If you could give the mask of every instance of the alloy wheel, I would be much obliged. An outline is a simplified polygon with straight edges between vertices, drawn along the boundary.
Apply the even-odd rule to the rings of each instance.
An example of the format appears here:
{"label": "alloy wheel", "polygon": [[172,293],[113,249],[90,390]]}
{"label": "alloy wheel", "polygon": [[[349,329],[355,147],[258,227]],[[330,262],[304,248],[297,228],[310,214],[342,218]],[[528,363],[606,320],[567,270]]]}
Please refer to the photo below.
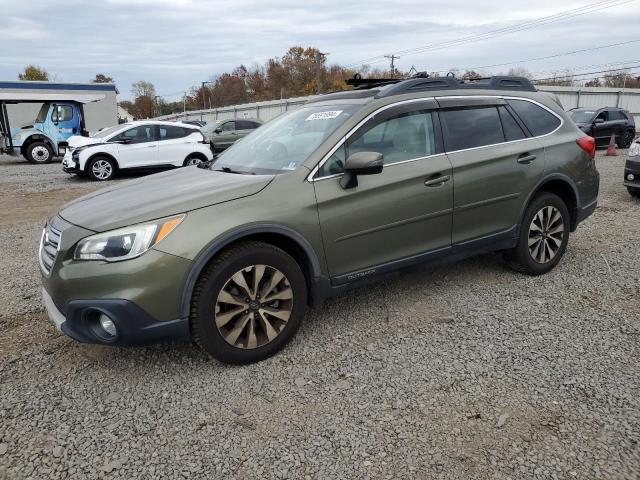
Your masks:
{"label": "alloy wheel", "polygon": [[282,272],[273,267],[266,265],[252,265],[238,271],[228,279],[219,293],[215,305],[214,319],[217,329],[226,342],[238,348],[253,349],[266,345],[275,339],[284,329],[291,315],[293,307],[293,292],[290,282]]}
{"label": "alloy wheel", "polygon": [[556,207],[552,206],[545,206],[538,211],[534,216],[529,227],[528,244],[529,252],[534,261],[542,264],[550,262],[556,256],[562,245],[565,232],[565,227],[562,215]]}
{"label": "alloy wheel", "polygon": [[195,157],[193,158],[192,158],[187,161],[187,165],[190,166],[194,165],[198,165],[203,162],[202,161],[200,158]]}
{"label": "alloy wheel", "polygon": [[101,180],[108,179],[112,174],[113,167],[108,161],[104,160],[97,160],[92,167],[92,171],[95,177]]}
{"label": "alloy wheel", "polygon": [[32,153],[32,157],[38,162],[46,162],[49,158],[49,152],[47,148],[43,146],[37,146],[33,148]]}

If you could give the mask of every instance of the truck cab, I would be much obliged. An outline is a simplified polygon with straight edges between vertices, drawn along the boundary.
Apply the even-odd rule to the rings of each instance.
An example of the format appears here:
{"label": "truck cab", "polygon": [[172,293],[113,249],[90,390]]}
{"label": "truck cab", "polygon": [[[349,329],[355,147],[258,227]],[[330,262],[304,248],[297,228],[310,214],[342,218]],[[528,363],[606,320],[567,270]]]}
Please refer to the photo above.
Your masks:
{"label": "truck cab", "polygon": [[67,145],[68,138],[74,135],[84,134],[82,105],[76,102],[44,102],[33,124],[11,129],[11,136],[13,153],[21,154],[30,161],[34,163],[47,163],[55,156],[63,155]]}

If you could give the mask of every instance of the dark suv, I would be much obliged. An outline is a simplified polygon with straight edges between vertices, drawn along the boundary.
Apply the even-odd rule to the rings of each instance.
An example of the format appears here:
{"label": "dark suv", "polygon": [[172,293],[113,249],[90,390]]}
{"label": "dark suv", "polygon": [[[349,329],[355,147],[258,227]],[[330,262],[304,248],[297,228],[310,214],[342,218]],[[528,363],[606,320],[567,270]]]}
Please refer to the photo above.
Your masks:
{"label": "dark suv", "polygon": [[612,134],[615,135],[616,142],[620,148],[629,148],[635,136],[636,131],[634,117],[627,111],[619,108],[608,107],[598,109],[578,108],[569,110],[569,114],[574,122],[581,130],[595,139],[598,146],[605,146],[609,144]]}
{"label": "dark suv", "polygon": [[225,362],[243,363],[266,359],[289,341],[303,320],[306,309],[365,280],[420,263],[456,260],[483,252],[501,251],[516,270],[535,276],[551,271],[563,257],[570,235],[596,208],[600,179],[594,163],[595,141],[580,131],[551,96],[537,91],[527,79],[499,76],[467,84],[453,78],[414,78],[402,81],[368,80],[362,89],[321,96],[272,120],[226,150],[207,168],[188,167],[142,179],[91,194],[64,207],[45,225],[39,255],[48,315],[65,334],[80,341],[113,345],[129,345],[190,338],[213,356]]}

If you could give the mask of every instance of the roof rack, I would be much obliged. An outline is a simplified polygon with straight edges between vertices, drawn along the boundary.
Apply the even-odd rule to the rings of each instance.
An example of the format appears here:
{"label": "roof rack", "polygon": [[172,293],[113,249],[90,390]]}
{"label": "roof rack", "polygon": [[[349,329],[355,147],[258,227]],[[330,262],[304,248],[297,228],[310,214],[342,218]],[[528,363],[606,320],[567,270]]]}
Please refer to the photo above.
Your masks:
{"label": "roof rack", "polygon": [[367,89],[384,86],[388,87],[378,93],[376,97],[384,97],[417,91],[456,89],[454,90],[467,89],[508,90],[531,91],[537,91],[531,81],[525,77],[507,76],[496,76],[465,80],[457,78],[451,73],[444,77],[431,77],[425,72],[421,72],[408,79],[387,79],[363,78],[358,74],[352,79],[347,80],[347,84],[354,86],[358,89]]}

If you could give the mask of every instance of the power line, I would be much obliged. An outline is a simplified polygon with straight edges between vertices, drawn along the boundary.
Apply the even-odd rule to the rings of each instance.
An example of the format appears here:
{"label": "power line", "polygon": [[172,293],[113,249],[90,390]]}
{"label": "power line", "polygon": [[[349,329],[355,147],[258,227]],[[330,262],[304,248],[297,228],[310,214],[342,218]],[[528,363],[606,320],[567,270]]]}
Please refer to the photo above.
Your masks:
{"label": "power line", "polygon": [[[394,52],[396,54],[409,55],[413,55],[427,51],[442,49],[478,41],[489,39],[508,34],[530,29],[539,26],[566,20],[572,18],[586,14],[633,2],[634,0],[602,0],[592,4],[564,11],[551,15],[524,22],[518,24],[460,38],[445,42],[428,44],[423,46]],[[384,55],[380,56],[370,57],[348,65],[347,66],[359,65],[363,63],[377,63],[384,59]]]}
{"label": "power line", "polygon": [[[545,81],[568,79],[588,75],[603,74],[616,72],[625,73],[626,70],[630,70],[640,68],[640,64],[635,65],[623,68],[604,70],[591,72],[587,72],[579,74],[565,75],[550,77],[548,78],[536,79],[532,80],[538,82]],[[638,73],[636,72],[626,72],[629,73]]]}
{"label": "power line", "polygon": [[[640,42],[640,39],[633,40],[595,47],[576,50],[568,52],[559,53],[541,57],[537,57],[514,61],[488,65],[468,67],[461,68],[461,70],[471,70],[489,68],[519,64],[534,61],[550,59],[591,51],[625,45]],[[434,70],[440,72],[446,71],[443,69],[441,70]]]}

